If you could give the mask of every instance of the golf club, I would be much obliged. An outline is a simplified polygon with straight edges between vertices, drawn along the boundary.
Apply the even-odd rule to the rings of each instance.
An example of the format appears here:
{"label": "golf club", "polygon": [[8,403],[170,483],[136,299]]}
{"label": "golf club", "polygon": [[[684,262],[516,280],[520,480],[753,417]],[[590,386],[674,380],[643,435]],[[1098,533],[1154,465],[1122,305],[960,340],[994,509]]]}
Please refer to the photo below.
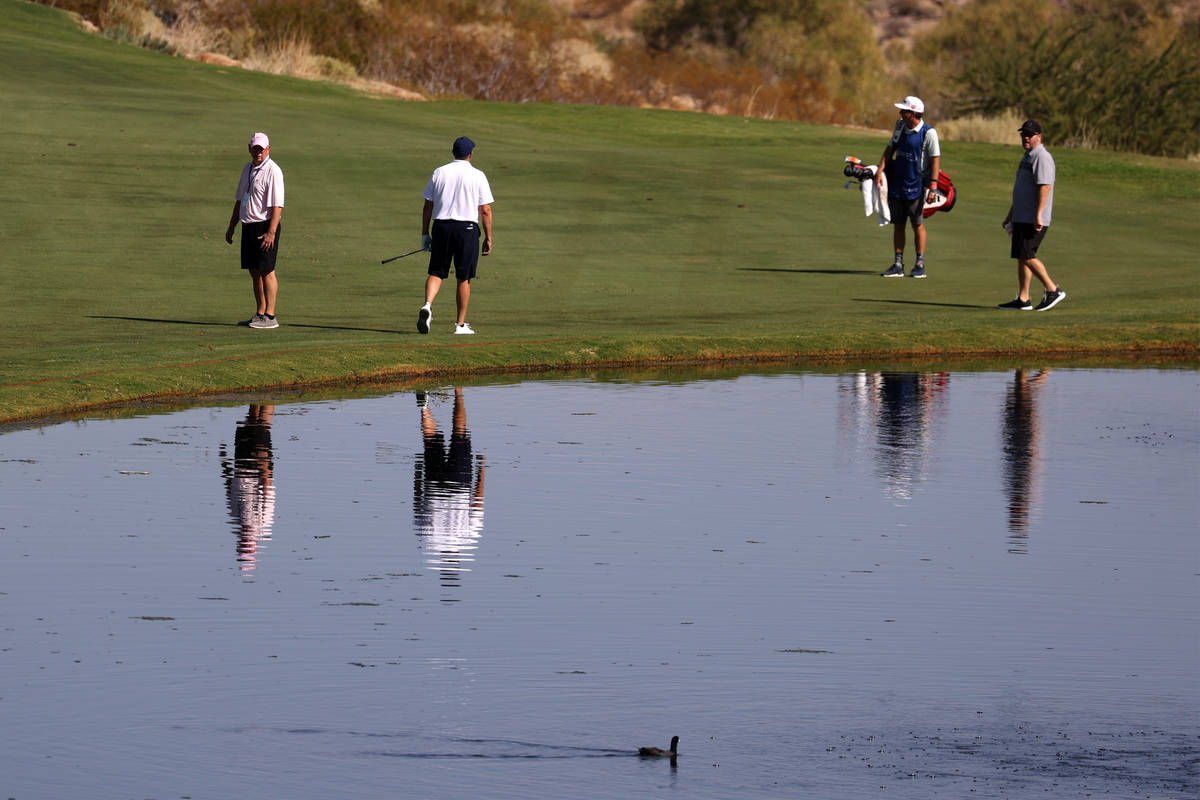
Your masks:
{"label": "golf club", "polygon": [[384,264],[421,252],[425,252],[424,248],[419,248],[408,253],[382,260],[380,264]]}

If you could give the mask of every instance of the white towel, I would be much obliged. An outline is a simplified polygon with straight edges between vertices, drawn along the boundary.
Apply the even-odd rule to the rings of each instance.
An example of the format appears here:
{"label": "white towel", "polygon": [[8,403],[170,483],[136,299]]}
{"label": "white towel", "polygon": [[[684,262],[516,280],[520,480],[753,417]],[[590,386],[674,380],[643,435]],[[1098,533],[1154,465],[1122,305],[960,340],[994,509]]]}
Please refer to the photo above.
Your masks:
{"label": "white towel", "polygon": [[[854,164],[857,169],[867,169],[872,177],[858,179],[863,198],[864,216],[876,215],[880,227],[891,224],[890,209],[887,202],[887,180],[885,175],[882,181],[882,186],[876,184],[874,178],[878,171],[878,165],[865,165],[858,159],[848,155],[844,161]],[[853,185],[854,179],[845,183],[844,188],[848,189]]]}
{"label": "white towel", "polygon": [[[861,182],[865,216],[877,215],[879,227],[891,224],[890,210],[887,200],[887,180],[885,174],[881,186],[873,180],[865,180]],[[874,165],[868,166],[874,176],[877,171],[878,167]]]}

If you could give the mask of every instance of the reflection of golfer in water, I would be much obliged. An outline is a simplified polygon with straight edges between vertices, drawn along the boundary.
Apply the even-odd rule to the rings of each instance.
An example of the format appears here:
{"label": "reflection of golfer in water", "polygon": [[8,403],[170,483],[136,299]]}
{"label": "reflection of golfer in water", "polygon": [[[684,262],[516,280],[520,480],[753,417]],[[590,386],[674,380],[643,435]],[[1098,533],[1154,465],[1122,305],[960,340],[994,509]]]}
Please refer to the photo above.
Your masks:
{"label": "reflection of golfer in water", "polygon": [[1029,370],[1021,368],[1016,370],[1006,396],[1002,431],[1004,480],[1008,498],[1008,529],[1013,535],[1010,539],[1010,552],[1027,552],[1027,535],[1030,519],[1030,511],[1038,489],[1039,426],[1036,402],[1039,389],[1050,373],[1046,369],[1031,375]]}
{"label": "reflection of golfer in water", "polygon": [[427,553],[427,564],[441,572],[444,586],[458,586],[458,573],[467,572],[483,528],[484,456],[473,457],[462,391],[456,387],[454,394],[451,437],[447,450],[444,436],[427,404],[424,393],[418,393],[424,451],[415,461],[414,492],[414,510],[416,531]]}
{"label": "reflection of golfer in water", "polygon": [[273,480],[273,456],[270,427],[275,406],[250,404],[245,420],[238,423],[234,438],[234,456],[231,463],[228,459],[227,452],[222,445],[222,468],[231,518],[238,538],[237,557],[241,571],[249,571],[255,568],[259,543],[270,539],[275,510],[275,488]]}

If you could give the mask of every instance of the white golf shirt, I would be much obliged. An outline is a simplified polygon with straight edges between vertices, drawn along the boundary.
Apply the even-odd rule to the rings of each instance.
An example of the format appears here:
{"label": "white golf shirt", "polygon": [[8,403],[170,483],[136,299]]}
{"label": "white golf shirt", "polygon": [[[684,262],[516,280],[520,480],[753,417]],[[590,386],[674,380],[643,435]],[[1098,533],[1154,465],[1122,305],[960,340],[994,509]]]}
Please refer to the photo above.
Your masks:
{"label": "white golf shirt", "polygon": [[242,223],[261,222],[270,219],[271,207],[284,207],[284,182],[282,170],[269,158],[256,168],[252,161],[246,164],[240,177],[235,198],[240,201],[239,218]]}
{"label": "white golf shirt", "polygon": [[454,220],[468,222],[478,222],[479,206],[490,204],[494,201],[486,175],[465,159],[457,159],[436,169],[427,183],[423,195],[424,199],[433,202],[433,220]]}

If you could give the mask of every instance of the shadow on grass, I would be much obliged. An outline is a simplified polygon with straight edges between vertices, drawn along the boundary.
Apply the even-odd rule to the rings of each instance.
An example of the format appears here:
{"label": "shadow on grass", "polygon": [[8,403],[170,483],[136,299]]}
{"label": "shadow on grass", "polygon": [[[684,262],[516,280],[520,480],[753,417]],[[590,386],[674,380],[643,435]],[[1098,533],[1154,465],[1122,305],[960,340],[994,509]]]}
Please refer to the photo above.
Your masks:
{"label": "shadow on grass", "polygon": [[942,303],[921,301],[886,299],[860,298],[849,298],[855,302],[883,303],[892,304],[914,305],[956,308],[981,309],[995,309],[995,306],[951,303]]}
{"label": "shadow on grass", "polygon": [[[234,323],[172,319],[166,319],[109,315],[88,315],[92,319],[107,319],[154,323],[222,327],[249,327],[246,321]],[[328,330],[351,331],[397,334],[403,335],[409,333],[390,329],[380,329],[359,327],[288,323],[286,327]]]}
{"label": "shadow on grass", "polygon": [[779,268],[736,268],[740,271],[751,271],[781,273],[808,274],[843,275],[878,275],[878,272],[873,270],[858,270],[825,268],[809,269]]}

